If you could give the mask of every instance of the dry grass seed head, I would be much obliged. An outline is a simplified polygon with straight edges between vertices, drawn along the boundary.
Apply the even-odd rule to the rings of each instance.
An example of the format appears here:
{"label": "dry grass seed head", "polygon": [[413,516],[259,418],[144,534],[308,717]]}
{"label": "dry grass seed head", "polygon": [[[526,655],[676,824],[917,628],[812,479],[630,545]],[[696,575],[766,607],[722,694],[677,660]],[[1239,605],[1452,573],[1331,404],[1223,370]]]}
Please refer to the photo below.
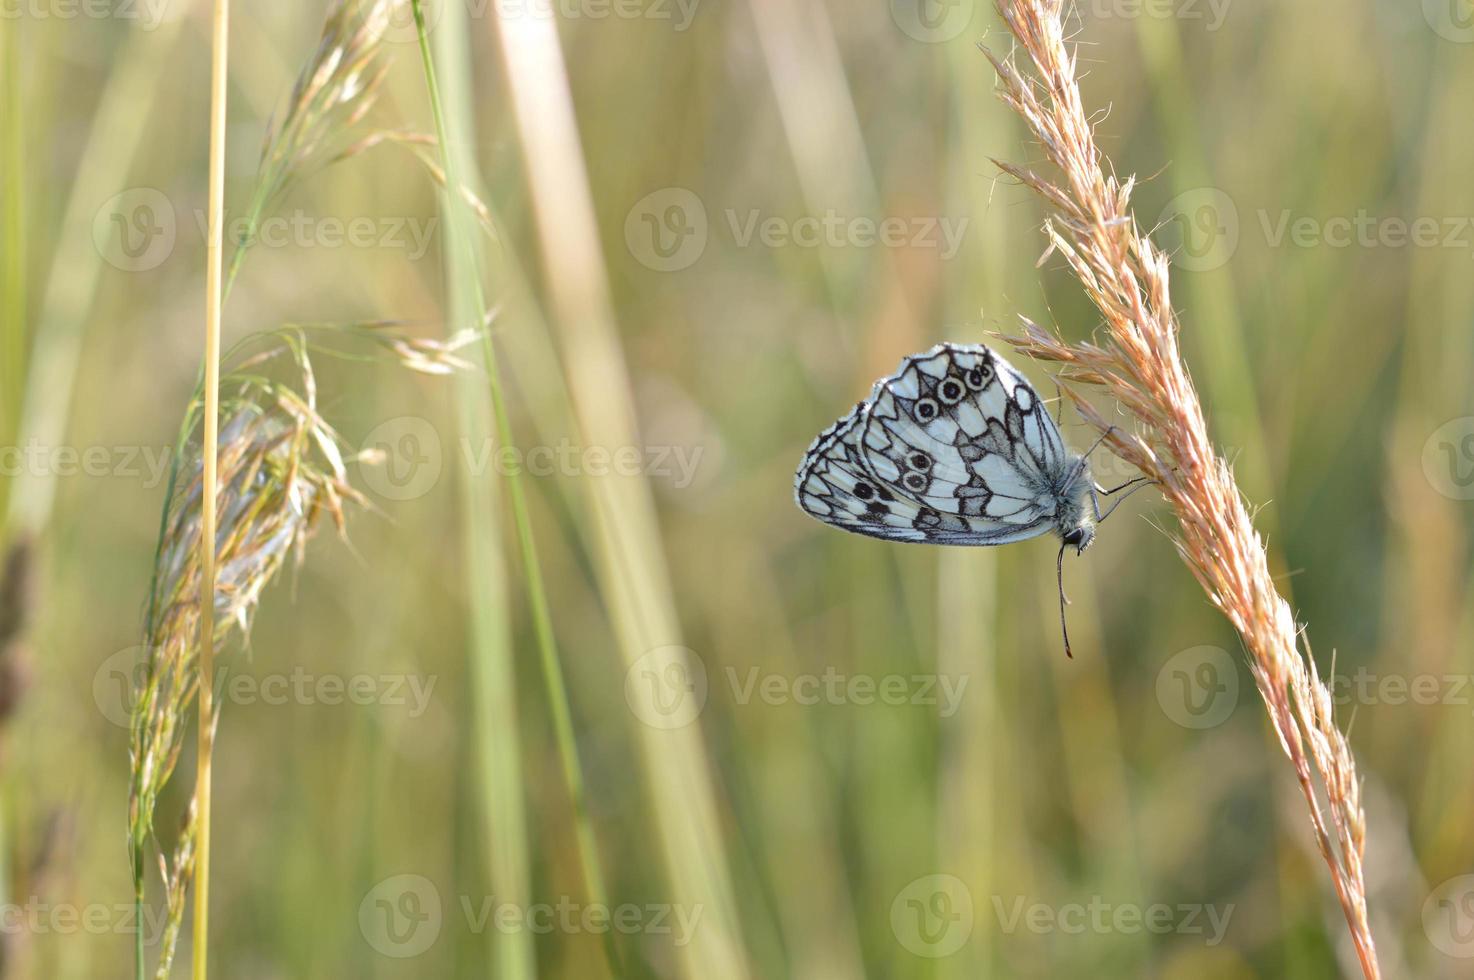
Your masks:
{"label": "dry grass seed head", "polygon": [[[1009,340],[1030,356],[1062,365],[1066,391],[1115,452],[1154,480],[1178,518],[1177,550],[1200,584],[1240,634],[1271,721],[1300,784],[1317,845],[1326,862],[1365,976],[1372,979],[1380,974],[1367,916],[1362,864],[1366,828],[1354,761],[1345,737],[1336,726],[1329,695],[1289,607],[1272,578],[1265,549],[1227,461],[1216,454],[1194,385],[1180,356],[1177,319],[1169,292],[1169,259],[1137,226],[1129,206],[1133,180],[1121,182],[1104,167],[1078,87],[1075,51],[1067,44],[1060,0],[999,0],[998,10],[1019,44],[1006,58],[988,53],[1001,81],[1000,98],[1023,118],[1058,174],[1054,177],[1002,162],[1002,169],[1038,194],[1054,212],[1045,227],[1049,250],[1062,256],[1104,319],[1104,340],[1075,345],[1025,320],[1023,336]],[[1107,423],[1076,389],[1083,383],[1102,387],[1136,420],[1131,434]]]}

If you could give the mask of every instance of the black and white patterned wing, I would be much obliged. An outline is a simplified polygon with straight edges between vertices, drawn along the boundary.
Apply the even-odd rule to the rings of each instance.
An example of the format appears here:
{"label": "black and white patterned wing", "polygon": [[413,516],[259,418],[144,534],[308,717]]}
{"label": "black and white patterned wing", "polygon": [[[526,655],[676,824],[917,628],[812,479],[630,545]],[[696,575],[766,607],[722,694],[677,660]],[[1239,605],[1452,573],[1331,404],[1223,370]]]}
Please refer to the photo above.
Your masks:
{"label": "black and white patterned wing", "polygon": [[859,439],[868,405],[862,402],[853,411],[820,434],[808,448],[798,469],[795,481],[795,499],[802,510],[823,522],[845,530],[889,540],[921,542],[930,539],[916,524],[922,509],[914,502],[878,480],[866,465]]}
{"label": "black and white patterned wing", "polygon": [[892,484],[922,510],[923,522],[933,527],[928,539],[942,543],[991,545],[1032,538],[1053,528],[1061,476],[1074,464],[1047,409],[1024,377],[983,345],[942,345],[904,360],[896,374],[877,383],[869,404],[861,437],[866,465],[880,482]]}

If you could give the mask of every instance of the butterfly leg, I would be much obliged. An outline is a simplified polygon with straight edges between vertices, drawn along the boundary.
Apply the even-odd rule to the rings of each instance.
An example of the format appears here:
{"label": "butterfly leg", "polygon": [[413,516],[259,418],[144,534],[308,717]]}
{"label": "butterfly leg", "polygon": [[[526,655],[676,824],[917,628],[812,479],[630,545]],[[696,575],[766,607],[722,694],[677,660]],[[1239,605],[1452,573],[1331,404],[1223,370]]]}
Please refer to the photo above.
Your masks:
{"label": "butterfly leg", "polygon": [[1089,450],[1082,455],[1082,459],[1087,459],[1113,434],[1120,431],[1116,426],[1112,425],[1094,442]]}
{"label": "butterfly leg", "polygon": [[1096,492],[1102,496],[1111,496],[1116,493],[1141,483],[1149,480],[1149,477],[1142,475],[1131,479],[1115,487],[1108,489],[1096,484],[1094,488]]}
{"label": "butterfly leg", "polygon": [[[1144,476],[1140,476],[1109,490],[1096,485],[1091,487],[1091,497],[1097,523],[1103,522],[1107,518],[1130,496],[1135,492],[1151,483],[1150,478]],[[1132,488],[1125,495],[1114,501],[1109,509],[1102,514],[1097,494],[1104,496],[1110,496],[1129,487]]]}
{"label": "butterfly leg", "polygon": [[[1093,454],[1111,433],[1118,431],[1115,426],[1111,426],[1096,441],[1089,450],[1079,456],[1070,472],[1071,481],[1081,473],[1082,473],[1088,464],[1089,457]],[[1098,514],[1099,507],[1097,503],[1096,508]]]}

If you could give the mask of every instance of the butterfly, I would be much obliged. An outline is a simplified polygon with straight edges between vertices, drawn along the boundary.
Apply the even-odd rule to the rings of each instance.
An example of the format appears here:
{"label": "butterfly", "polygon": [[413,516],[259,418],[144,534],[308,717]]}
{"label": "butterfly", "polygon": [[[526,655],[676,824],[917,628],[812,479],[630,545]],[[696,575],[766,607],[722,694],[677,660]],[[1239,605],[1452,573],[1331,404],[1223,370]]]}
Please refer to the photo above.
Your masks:
{"label": "butterfly", "polygon": [[1063,557],[1067,546],[1081,554],[1093,543],[1102,514],[1098,495],[1110,495],[1145,478],[1108,490],[1094,484],[1086,454],[1070,452],[1057,425],[1028,379],[986,346],[945,343],[904,359],[896,373],[877,382],[868,398],[823,432],[810,444],[797,471],[794,489],[797,505],[812,517],[840,529],[892,541],[985,547],[1033,538],[1052,531],[1062,539],[1057,561],[1066,654],[1072,655],[1064,622]]}

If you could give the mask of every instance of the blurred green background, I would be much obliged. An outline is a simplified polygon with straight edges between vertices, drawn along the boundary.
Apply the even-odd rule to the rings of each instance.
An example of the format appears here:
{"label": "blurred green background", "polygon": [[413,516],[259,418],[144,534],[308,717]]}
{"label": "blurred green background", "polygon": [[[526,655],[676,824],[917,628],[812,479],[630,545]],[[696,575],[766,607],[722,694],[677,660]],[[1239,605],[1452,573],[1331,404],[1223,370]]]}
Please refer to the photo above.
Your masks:
{"label": "blurred green background", "polygon": [[[486,595],[467,571],[467,492],[495,492],[481,437],[457,423],[457,382],[376,364],[321,363],[321,407],[350,445],[384,449],[388,463],[353,474],[376,508],[350,520],[351,548],[322,533],[299,571],[267,592],[247,654],[232,654],[216,768],[213,964],[221,977],[600,977],[639,978],[1310,978],[1357,975],[1338,904],[1235,638],[1173,553],[1169,514],[1149,491],[1134,497],[1065,571],[1076,659],[1062,656],[1049,542],[986,552],[889,545],[823,528],[792,505],[791,474],[806,444],[904,356],[944,339],[975,343],[1024,314],[1082,339],[1097,320],[1056,256],[1041,265],[1040,207],[990,163],[1041,159],[1001,104],[977,41],[1008,47],[983,1],[558,0],[562,63],[509,62],[540,7],[517,3],[474,2],[430,8],[442,68],[464,61],[476,178],[500,224],[484,268],[516,430],[526,474],[607,891],[607,915],[591,907],[514,551],[505,547],[506,600]],[[1469,547],[1474,505],[1474,11],[1466,0],[1251,3],[1246,0],[1088,0],[1078,18],[1085,92],[1116,170],[1140,175],[1136,213],[1173,251],[1184,347],[1216,437],[1235,464],[1358,756],[1369,823],[1365,876],[1385,977],[1474,976],[1474,614]],[[29,678],[3,728],[4,946],[9,977],[130,977],[126,708],[163,494],[160,471],[200,365],[209,18],[204,4],[7,0],[1,8],[0,440],[8,541],[33,540],[35,586],[24,640],[7,647],[8,692]],[[436,188],[410,154],[384,146],[304,180],[246,262],[226,313],[227,340],[293,322],[400,317],[432,336],[450,328]],[[250,196],[263,129],[315,47],[325,5],[239,5],[233,20],[227,203],[238,216]],[[556,105],[564,68],[582,148],[541,185],[513,111],[516,88]],[[413,32],[402,12],[382,42],[394,66],[368,123],[383,129],[432,129]],[[471,651],[472,615],[511,616],[513,679],[488,682]],[[657,540],[598,492],[606,455],[639,463],[620,485],[654,500]],[[632,402],[641,435],[627,447],[588,440],[590,412]],[[588,340],[585,310],[604,310],[624,361]],[[597,252],[576,247],[585,189],[597,224]],[[193,775],[187,752],[166,811],[177,815]],[[1084,449],[1092,433],[1068,418],[1067,439]],[[630,616],[673,609],[680,628]],[[1131,474],[1099,457],[1103,481]]]}

